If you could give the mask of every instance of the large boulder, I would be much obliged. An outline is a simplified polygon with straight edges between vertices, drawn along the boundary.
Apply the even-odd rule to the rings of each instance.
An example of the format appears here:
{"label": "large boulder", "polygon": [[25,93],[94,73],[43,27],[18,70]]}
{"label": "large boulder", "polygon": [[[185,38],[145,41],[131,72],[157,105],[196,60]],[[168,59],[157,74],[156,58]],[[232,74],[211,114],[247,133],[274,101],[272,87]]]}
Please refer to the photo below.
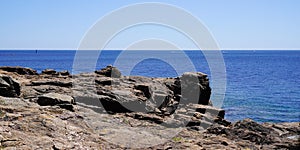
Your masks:
{"label": "large boulder", "polygon": [[96,74],[104,75],[105,76],[115,78],[120,78],[121,76],[121,72],[115,67],[109,65],[108,67],[107,65],[107,67],[100,70],[95,71]]}
{"label": "large boulder", "polygon": [[112,72],[111,72],[114,67],[110,66],[95,72],[98,74],[105,75],[106,77],[102,76],[98,76],[95,80],[97,88],[97,94],[106,96],[102,98],[99,98],[104,108],[108,111],[113,113],[115,112],[119,113],[124,112],[152,112],[156,113],[160,115],[169,116],[175,112],[179,104],[200,104],[205,105],[209,104],[209,102],[211,91],[208,80],[207,75],[199,72],[195,73],[190,72],[188,73],[184,73],[181,77],[177,78],[170,78],[166,79],[160,78],[151,78],[136,76],[117,78],[108,78]]}
{"label": "large boulder", "polygon": [[0,71],[1,70],[9,72],[13,72],[17,73],[21,75],[38,75],[37,71],[30,68],[26,68],[17,66],[16,67],[4,66],[5,67],[0,67]]}
{"label": "large boulder", "polygon": [[175,97],[177,95],[179,99],[180,103],[188,104],[189,103],[196,103],[206,105],[210,104],[209,103],[211,93],[211,89],[209,85],[209,79],[208,79],[206,74],[199,72],[186,72],[188,73],[184,73],[181,77],[174,79],[176,80],[172,83],[165,83],[174,93]]}
{"label": "large boulder", "polygon": [[0,74],[0,96],[9,97],[18,97],[20,94],[20,84],[16,81],[10,77],[5,75]]}

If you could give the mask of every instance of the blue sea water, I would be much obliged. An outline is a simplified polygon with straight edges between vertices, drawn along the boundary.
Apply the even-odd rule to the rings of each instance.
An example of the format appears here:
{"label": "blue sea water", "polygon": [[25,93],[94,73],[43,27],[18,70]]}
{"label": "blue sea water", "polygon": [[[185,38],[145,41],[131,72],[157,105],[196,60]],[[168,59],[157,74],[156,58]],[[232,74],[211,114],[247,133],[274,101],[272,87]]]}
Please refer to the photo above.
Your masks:
{"label": "blue sea water", "polygon": [[[226,120],[235,121],[245,118],[250,118],[259,122],[291,122],[300,121],[300,51],[222,51],[226,68],[227,85],[226,89],[225,98],[222,108],[226,110]],[[64,70],[68,70],[71,72],[76,51],[38,51],[36,54],[36,51],[4,50],[0,50],[0,66],[18,66],[29,67],[35,69],[39,72],[47,68],[51,68],[59,71]],[[173,67],[165,62],[154,58],[150,58],[142,61],[135,65],[129,75],[139,75],[153,77],[174,77],[179,76]],[[201,51],[184,51],[198,71],[206,73],[210,76],[210,70],[207,62]],[[97,69],[103,68],[109,64],[113,64],[122,51],[102,51],[97,62]],[[167,56],[178,61],[183,60],[175,51],[151,51],[151,53],[156,53]],[[135,56],[147,55],[146,51],[134,51]],[[129,62],[133,58],[127,58]],[[211,99],[214,100],[214,93]]]}

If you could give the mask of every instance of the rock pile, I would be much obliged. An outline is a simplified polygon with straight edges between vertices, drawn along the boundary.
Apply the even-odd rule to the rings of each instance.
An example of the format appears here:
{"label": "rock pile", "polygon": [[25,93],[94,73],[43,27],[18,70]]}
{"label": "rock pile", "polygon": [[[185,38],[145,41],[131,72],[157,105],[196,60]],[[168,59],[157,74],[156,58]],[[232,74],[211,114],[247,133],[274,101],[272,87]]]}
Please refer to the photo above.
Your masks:
{"label": "rock pile", "polygon": [[54,70],[46,69],[39,75],[33,69],[16,67],[0,67],[0,82],[0,147],[6,149],[14,148],[21,149],[125,149],[131,148],[154,149],[296,149],[300,146],[298,141],[300,129],[299,123],[290,123],[274,124],[268,123],[260,124],[248,119],[232,123],[224,119],[225,110],[213,107],[210,99],[211,91],[207,75],[202,73],[185,73],[181,76],[176,78],[150,78],[138,76],[122,76],[118,68],[108,66],[93,73],[84,73],[71,76],[68,71],[58,72]]}

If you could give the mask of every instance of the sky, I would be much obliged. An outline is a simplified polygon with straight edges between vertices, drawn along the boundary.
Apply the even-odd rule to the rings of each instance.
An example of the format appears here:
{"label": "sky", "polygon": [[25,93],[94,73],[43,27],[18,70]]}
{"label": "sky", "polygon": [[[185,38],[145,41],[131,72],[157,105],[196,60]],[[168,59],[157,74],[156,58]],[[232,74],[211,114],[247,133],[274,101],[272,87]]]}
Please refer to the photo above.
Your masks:
{"label": "sky", "polygon": [[[121,7],[137,3],[152,2],[159,2],[172,5],[183,9],[199,19],[208,29],[218,44],[220,49],[227,50],[261,50],[300,50],[300,0],[199,0],[191,0],[187,1],[177,0],[148,1],[140,0],[118,0],[120,1],[91,0],[87,1],[81,0],[0,0],[0,49],[77,49],[86,32],[98,21],[106,15]],[[185,41],[182,37],[173,31],[168,29],[148,26],[144,26],[144,28],[139,27],[125,31],[114,39],[114,41],[126,41],[127,37],[139,37],[142,32],[144,36],[139,38],[158,38],[168,38],[173,37],[175,42],[181,41]],[[117,44],[109,44],[108,49],[118,49],[123,46]],[[163,34],[170,35],[166,37],[161,37],[158,33]],[[187,46],[182,49],[194,49]],[[136,15],[143,15],[142,11]],[[125,44],[124,42],[114,42]],[[179,22],[181,18],[177,18]]]}

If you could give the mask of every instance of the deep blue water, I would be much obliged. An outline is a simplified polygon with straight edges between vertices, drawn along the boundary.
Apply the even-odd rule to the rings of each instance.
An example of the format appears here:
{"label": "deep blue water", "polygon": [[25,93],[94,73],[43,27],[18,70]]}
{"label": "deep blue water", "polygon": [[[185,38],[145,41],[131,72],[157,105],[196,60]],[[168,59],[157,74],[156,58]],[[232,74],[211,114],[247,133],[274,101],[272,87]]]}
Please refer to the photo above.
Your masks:
{"label": "deep blue water", "polygon": [[[299,65],[300,59],[300,51],[222,51],[226,68],[227,84],[227,88],[223,107],[226,111],[226,119],[233,121],[239,120],[245,118],[250,118],[259,122],[289,122],[300,121],[300,69]],[[58,70],[67,70],[72,71],[73,62],[76,51],[37,51],[13,51],[9,50],[5,51],[0,51],[0,66],[20,66],[33,68],[41,72],[43,69],[50,68]],[[157,59],[151,58],[142,61],[135,65],[129,75],[140,75],[154,77],[173,77],[178,76],[175,70],[167,63]],[[203,72],[210,75],[210,71],[206,60],[201,51],[184,51],[195,66],[197,71]],[[97,69],[102,68],[109,64],[113,64],[121,51],[102,51],[97,63]],[[170,57],[180,63],[182,59],[180,55],[173,51],[152,51],[150,52]],[[144,51],[134,51],[136,57],[148,54]],[[129,63],[133,58],[126,58]],[[215,98],[213,94],[212,100]]]}

